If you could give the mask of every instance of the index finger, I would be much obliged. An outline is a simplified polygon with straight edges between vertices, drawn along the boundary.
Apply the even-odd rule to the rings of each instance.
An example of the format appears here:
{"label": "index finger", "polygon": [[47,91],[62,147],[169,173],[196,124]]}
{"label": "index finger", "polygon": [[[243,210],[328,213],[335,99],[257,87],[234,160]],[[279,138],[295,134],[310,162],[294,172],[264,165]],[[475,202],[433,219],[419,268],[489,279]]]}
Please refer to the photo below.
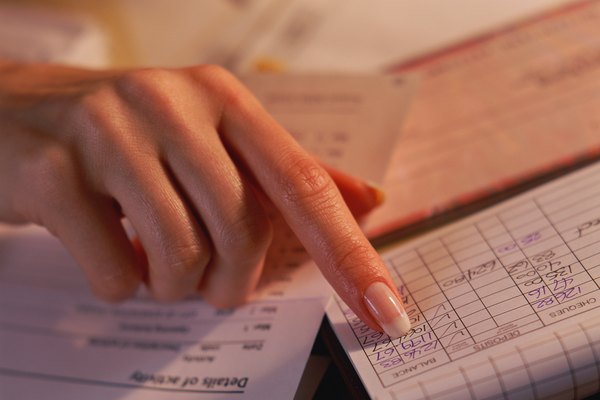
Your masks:
{"label": "index finger", "polygon": [[384,331],[392,337],[403,336],[411,327],[396,288],[380,257],[363,234],[344,202],[341,195],[333,181],[323,168],[275,121],[243,86],[237,82],[227,82],[234,92],[225,91],[220,130],[224,141],[252,174],[263,190],[283,216],[338,294],[359,317],[372,328]]}

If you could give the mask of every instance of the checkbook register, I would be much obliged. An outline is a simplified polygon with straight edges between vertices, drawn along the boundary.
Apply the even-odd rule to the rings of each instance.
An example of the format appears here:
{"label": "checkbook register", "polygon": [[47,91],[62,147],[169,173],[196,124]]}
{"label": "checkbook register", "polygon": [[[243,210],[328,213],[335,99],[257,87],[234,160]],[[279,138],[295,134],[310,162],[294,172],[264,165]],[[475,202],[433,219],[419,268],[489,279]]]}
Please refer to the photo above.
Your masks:
{"label": "checkbook register", "polygon": [[388,196],[385,205],[362,223],[367,234],[372,238],[400,291],[413,328],[404,336],[394,340],[367,327],[331,290],[279,216],[273,214],[274,227],[282,228],[267,256],[265,274],[251,303],[232,310],[214,310],[197,298],[170,305],[155,304],[143,290],[133,299],[118,305],[106,305],[92,298],[76,265],[56,240],[37,227],[0,227],[0,399],[223,399],[302,398],[297,388],[317,333],[336,363],[345,384],[344,396],[380,399],[583,399],[600,392],[600,118],[600,1],[571,3],[398,66],[379,76],[292,75],[244,77],[266,108],[311,152],[333,166],[382,185]]}

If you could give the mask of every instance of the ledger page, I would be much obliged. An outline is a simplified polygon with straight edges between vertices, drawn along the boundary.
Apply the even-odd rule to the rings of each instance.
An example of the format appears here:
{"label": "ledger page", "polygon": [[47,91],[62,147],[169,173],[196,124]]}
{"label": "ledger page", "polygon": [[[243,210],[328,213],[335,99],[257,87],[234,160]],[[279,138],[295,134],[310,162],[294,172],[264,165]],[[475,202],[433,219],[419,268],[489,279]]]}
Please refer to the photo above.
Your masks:
{"label": "ledger page", "polygon": [[592,166],[405,244],[393,246],[382,254],[403,298],[413,328],[405,336],[391,341],[387,335],[370,330],[338,297],[328,310],[330,321],[371,396],[378,399],[423,399],[579,398],[598,392],[600,383],[597,366],[597,356],[600,352],[600,224],[600,162]]}

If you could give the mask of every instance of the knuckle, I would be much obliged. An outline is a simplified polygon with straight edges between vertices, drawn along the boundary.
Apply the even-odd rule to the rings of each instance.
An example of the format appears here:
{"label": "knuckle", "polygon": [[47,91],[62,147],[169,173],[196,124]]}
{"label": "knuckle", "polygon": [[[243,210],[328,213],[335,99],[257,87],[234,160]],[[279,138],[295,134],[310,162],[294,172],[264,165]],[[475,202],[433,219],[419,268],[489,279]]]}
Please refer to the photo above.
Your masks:
{"label": "knuckle", "polygon": [[208,264],[210,260],[210,250],[198,240],[195,240],[190,243],[177,243],[165,249],[163,258],[165,261],[167,273],[172,277],[181,277],[183,278],[191,276],[198,275]]}
{"label": "knuckle", "polygon": [[232,109],[238,111],[248,110],[250,106],[254,105],[253,97],[241,82],[232,74],[224,68],[216,65],[204,65],[194,69],[194,74],[197,78],[208,90],[213,97],[220,100],[223,109]]}
{"label": "knuckle", "polygon": [[116,175],[122,173],[123,169],[129,169],[131,163],[154,156],[156,150],[152,141],[147,140],[146,132],[138,130],[130,116],[125,104],[112,87],[104,87],[89,93],[79,99],[71,107],[70,125],[73,130],[73,136],[74,150],[81,160],[86,160],[82,164],[89,177],[97,177],[101,179],[111,174]]}
{"label": "knuckle", "polygon": [[215,85],[217,86],[221,85],[226,86],[233,82],[237,82],[237,78],[236,78],[226,69],[218,65],[212,64],[207,64],[203,65],[197,66],[192,69],[192,73],[196,79],[204,83],[209,86]]}
{"label": "knuckle", "polygon": [[249,293],[234,293],[226,291],[220,290],[213,290],[209,291],[204,291],[202,294],[203,299],[208,303],[214,307],[218,309],[228,309],[236,307],[241,305],[247,302],[249,297]]}
{"label": "knuckle", "polygon": [[195,73],[202,77],[223,78],[228,79],[234,76],[227,70],[227,69],[219,65],[215,64],[203,64],[193,68]]}
{"label": "knuckle", "polygon": [[68,126],[72,126],[76,134],[82,129],[89,130],[103,125],[113,113],[111,109],[114,104],[114,100],[108,87],[104,86],[93,90],[81,96],[70,99],[70,106],[66,108],[67,112],[65,114]]}
{"label": "knuckle", "polygon": [[337,189],[328,174],[317,163],[303,155],[294,155],[287,157],[287,165],[284,169],[281,186],[283,190],[283,198],[286,203],[291,206],[296,207],[300,205],[311,203],[317,205],[325,206],[335,203]]}
{"label": "knuckle", "polygon": [[223,226],[219,236],[220,238],[220,245],[223,250],[221,255],[229,261],[242,261],[253,260],[263,256],[272,239],[272,227],[267,217],[261,212],[255,210],[246,212],[234,222]]}
{"label": "knuckle", "polygon": [[165,93],[168,93],[169,82],[173,79],[175,72],[171,70],[159,68],[146,68],[127,72],[123,74],[116,79],[115,84],[118,92],[122,94],[128,99],[132,99],[136,101],[147,99],[151,99],[162,98]]}
{"label": "knuckle", "polygon": [[120,108],[121,106],[115,94],[108,88],[103,88],[87,94],[70,107],[70,117],[69,125],[72,129],[73,141],[76,145],[83,158],[93,163],[99,160],[101,155],[120,154],[119,150],[123,143],[129,140],[124,134],[126,123]]}
{"label": "knuckle", "polygon": [[21,182],[26,183],[30,189],[24,192],[32,194],[30,198],[37,202],[41,200],[43,205],[44,204],[51,209],[59,208],[69,194],[74,193],[73,187],[76,181],[74,176],[76,169],[75,162],[67,150],[57,145],[49,145],[42,148],[27,155],[21,162]]}
{"label": "knuckle", "polygon": [[[141,109],[147,124],[162,126],[158,131],[166,129],[172,134],[167,135],[155,131],[152,137],[170,141],[177,141],[179,136],[184,141],[197,136],[196,122],[192,122],[188,117],[189,112],[200,113],[204,118],[207,114],[204,105],[198,96],[191,95],[193,86],[190,85],[189,77],[177,70],[153,68],[133,71],[126,73],[117,80],[117,91],[125,103],[131,105],[135,109]],[[200,101],[200,107],[198,107],[197,101]]]}
{"label": "knuckle", "polygon": [[169,69],[155,68],[148,68],[127,72],[115,80],[115,90],[124,103],[132,105],[134,109],[141,109],[143,113],[155,121],[161,121],[173,124],[180,120],[182,92],[182,76],[178,71]]}

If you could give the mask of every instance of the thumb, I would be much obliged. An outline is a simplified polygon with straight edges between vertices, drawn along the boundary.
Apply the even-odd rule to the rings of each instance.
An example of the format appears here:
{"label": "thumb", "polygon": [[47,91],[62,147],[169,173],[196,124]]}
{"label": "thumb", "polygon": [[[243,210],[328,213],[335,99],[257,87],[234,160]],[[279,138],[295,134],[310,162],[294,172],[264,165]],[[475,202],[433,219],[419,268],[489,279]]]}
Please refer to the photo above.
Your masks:
{"label": "thumb", "polygon": [[383,191],[377,187],[360,179],[345,173],[321,162],[321,165],[333,179],[339,190],[346,204],[354,217],[359,220],[368,214],[383,203],[385,199],[385,195]]}

